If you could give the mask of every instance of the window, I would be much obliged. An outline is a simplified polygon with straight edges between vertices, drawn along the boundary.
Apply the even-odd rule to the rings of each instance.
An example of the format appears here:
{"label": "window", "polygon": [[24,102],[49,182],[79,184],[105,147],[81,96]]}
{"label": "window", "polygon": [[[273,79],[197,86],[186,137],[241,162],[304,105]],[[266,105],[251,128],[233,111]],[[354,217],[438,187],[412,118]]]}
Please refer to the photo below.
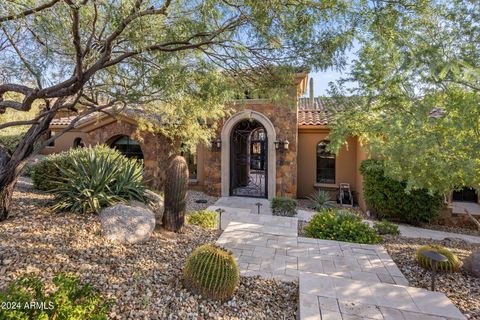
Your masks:
{"label": "window", "polygon": [[121,137],[115,140],[111,145],[111,147],[117,150],[125,156],[130,158],[143,159],[143,155],[140,144],[136,141],[127,136],[121,136]]}
{"label": "window", "polygon": [[[44,140],[48,140],[55,136],[55,132],[53,132],[50,130],[48,130],[46,134],[46,139]],[[55,140],[51,141],[48,145],[48,147],[54,147],[55,145]]]}
{"label": "window", "polygon": [[189,179],[193,180],[197,179],[197,155],[189,152],[182,152],[182,155],[185,159],[187,163],[189,172]]}
{"label": "window", "polygon": [[334,184],[335,182],[335,155],[331,153],[326,150],[329,143],[330,142],[325,140],[318,143],[317,148],[317,177],[316,179],[317,183]]}
{"label": "window", "polygon": [[80,137],[79,137],[75,139],[73,145],[74,148],[81,148],[85,147],[85,145]]}

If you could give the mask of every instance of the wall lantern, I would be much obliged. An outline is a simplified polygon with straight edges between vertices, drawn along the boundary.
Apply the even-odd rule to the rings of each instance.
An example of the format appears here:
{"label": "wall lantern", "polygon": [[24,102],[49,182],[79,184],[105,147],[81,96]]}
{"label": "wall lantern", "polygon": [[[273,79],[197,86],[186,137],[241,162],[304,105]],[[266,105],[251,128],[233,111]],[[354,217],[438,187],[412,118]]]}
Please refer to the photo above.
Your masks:
{"label": "wall lantern", "polygon": [[211,141],[212,149],[213,151],[217,151],[221,150],[221,140],[217,138],[218,139],[212,139]]}
{"label": "wall lantern", "polygon": [[288,150],[289,146],[289,141],[287,140],[281,140],[281,139],[274,142],[275,146],[275,149],[282,151],[282,152]]}

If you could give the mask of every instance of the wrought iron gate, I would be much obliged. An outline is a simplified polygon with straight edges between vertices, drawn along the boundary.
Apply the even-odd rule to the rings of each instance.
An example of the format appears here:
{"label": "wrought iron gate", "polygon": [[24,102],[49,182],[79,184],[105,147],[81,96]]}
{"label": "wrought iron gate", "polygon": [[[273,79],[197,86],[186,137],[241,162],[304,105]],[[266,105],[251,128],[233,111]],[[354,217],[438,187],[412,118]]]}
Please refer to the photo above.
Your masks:
{"label": "wrought iron gate", "polygon": [[231,135],[231,151],[230,155],[231,159],[230,182],[230,195],[235,196],[258,197],[267,198],[267,170],[268,166],[267,151],[267,136],[264,127],[258,122],[254,120],[244,120],[236,125]]}

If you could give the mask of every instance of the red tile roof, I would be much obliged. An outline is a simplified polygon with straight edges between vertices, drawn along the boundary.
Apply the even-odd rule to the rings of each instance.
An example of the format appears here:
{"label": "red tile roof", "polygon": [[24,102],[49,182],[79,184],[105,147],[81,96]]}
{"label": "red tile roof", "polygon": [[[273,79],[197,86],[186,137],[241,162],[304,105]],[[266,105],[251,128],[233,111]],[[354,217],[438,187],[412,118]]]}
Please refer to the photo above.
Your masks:
{"label": "red tile roof", "polygon": [[305,109],[301,109],[299,110],[298,111],[298,125],[301,126],[313,126],[318,125],[323,126],[328,125],[329,122],[329,118],[326,111],[325,110]]}

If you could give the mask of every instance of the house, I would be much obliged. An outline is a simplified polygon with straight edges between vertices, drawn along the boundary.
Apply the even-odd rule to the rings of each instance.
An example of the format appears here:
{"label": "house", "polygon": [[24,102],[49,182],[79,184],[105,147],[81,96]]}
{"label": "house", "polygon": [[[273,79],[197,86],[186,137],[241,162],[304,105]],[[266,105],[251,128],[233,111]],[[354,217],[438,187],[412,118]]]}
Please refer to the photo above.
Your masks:
{"label": "house", "polygon": [[[218,196],[244,196],[266,198],[282,195],[299,198],[305,198],[319,189],[332,191],[336,195],[341,184],[348,184],[353,193],[354,200],[362,209],[366,209],[362,191],[362,177],[359,172],[360,163],[367,157],[357,137],[351,137],[336,155],[329,153],[327,148],[329,141],[329,115],[323,99],[313,97],[312,91],[309,98],[301,98],[307,89],[308,73],[300,73],[295,76],[294,89],[290,95],[297,104],[293,107],[286,103],[273,102],[269,99],[246,99],[235,101],[234,112],[220,121],[216,134],[210,145],[199,145],[195,154],[185,154],[189,167],[192,187],[204,190],[208,194]],[[146,180],[153,188],[162,189],[165,179],[165,171],[168,164],[170,145],[165,137],[146,132],[138,132],[135,121],[128,110],[115,117],[103,113],[94,114],[79,121],[72,130],[57,139],[54,144],[43,149],[44,154],[60,152],[73,147],[103,143],[116,148],[126,155],[143,159]],[[71,123],[72,117],[55,118],[50,125],[51,134],[55,134]],[[478,202],[478,197],[471,197],[473,202]]]}

